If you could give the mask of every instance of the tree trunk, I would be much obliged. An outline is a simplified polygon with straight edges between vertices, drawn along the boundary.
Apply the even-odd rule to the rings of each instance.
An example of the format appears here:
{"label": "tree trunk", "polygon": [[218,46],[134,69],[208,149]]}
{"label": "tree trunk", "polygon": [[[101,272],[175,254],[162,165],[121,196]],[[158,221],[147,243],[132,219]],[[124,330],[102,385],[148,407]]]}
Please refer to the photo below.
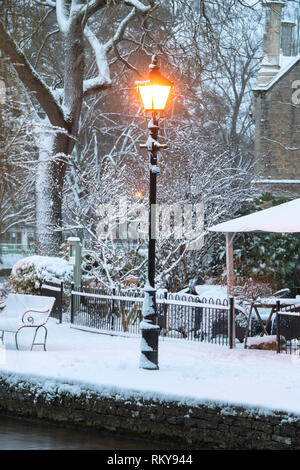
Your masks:
{"label": "tree trunk", "polygon": [[66,169],[66,156],[70,155],[73,149],[78,130],[78,124],[82,105],[83,93],[84,54],[82,24],[76,24],[67,32],[63,34],[63,39],[65,55],[64,100],[63,106],[68,127],[67,131],[69,136],[49,129],[41,133],[38,145],[39,149],[39,162],[36,183],[36,223],[37,253],[45,255],[57,255],[62,241],[62,200],[64,177]]}
{"label": "tree trunk", "polygon": [[[76,137],[78,132],[78,124],[82,107],[83,93],[84,56],[83,33],[81,25],[74,25],[68,32],[63,35],[63,39],[65,55],[64,97],[64,108],[65,118],[68,122],[70,126],[70,134]],[[75,139],[70,139],[68,153],[71,153],[75,143]]]}
{"label": "tree trunk", "polygon": [[69,139],[64,134],[57,134],[49,127],[46,129],[41,128],[38,145],[39,149],[39,160],[35,184],[36,200],[36,248],[38,254],[50,256],[51,255],[57,256],[62,242],[62,234],[61,230],[62,218],[62,200],[63,184],[66,166],[64,155],[67,148]]}

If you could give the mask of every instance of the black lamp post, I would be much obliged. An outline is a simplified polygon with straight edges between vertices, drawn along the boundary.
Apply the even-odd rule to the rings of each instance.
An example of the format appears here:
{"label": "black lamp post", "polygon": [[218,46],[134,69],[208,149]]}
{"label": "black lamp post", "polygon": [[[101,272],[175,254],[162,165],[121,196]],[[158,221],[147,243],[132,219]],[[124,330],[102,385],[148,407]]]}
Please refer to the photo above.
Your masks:
{"label": "black lamp post", "polygon": [[155,280],[155,256],[156,234],[156,209],[157,177],[159,174],[158,161],[158,153],[160,149],[168,147],[158,143],[159,119],[159,112],[164,110],[173,84],[160,73],[157,58],[155,54],[149,67],[149,79],[143,82],[136,82],[138,89],[145,111],[151,112],[152,116],[149,122],[148,126],[150,134],[146,143],[141,145],[142,148],[147,148],[150,156],[150,163],[149,212],[149,234],[148,257],[148,278],[145,288],[145,295],[143,307],[143,319],[140,326],[142,334],[141,349],[140,367],[144,369],[155,370],[159,369],[158,362],[158,348],[159,328],[157,318]]}

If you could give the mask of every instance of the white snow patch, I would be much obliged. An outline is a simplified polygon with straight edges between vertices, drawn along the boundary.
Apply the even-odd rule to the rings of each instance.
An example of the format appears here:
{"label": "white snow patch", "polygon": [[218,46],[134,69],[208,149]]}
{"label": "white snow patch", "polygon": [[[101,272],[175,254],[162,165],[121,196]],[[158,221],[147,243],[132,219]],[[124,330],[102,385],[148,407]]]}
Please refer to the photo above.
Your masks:
{"label": "white snow patch", "polygon": [[117,396],[123,400],[152,400],[161,402],[172,401],[189,406],[204,404],[212,408],[219,406],[225,409],[224,413],[230,413],[230,408],[235,405],[246,407],[250,416],[274,415],[274,409],[300,416],[299,390],[300,386],[300,357],[267,351],[237,349],[232,351],[228,347],[176,339],[159,338],[159,370],[148,371],[139,367],[141,354],[140,336],[112,336],[81,331],[70,327],[67,323],[57,324],[55,318],[48,321],[48,333],[47,352],[41,351],[37,346],[33,351],[29,350],[32,339],[32,332],[26,331],[19,336],[21,351],[16,351],[13,333],[5,336],[6,353],[4,362],[0,364],[0,375],[15,384],[21,381],[28,384],[41,393],[46,391],[50,396],[61,391],[65,391],[76,396],[83,392],[94,391],[108,397]]}

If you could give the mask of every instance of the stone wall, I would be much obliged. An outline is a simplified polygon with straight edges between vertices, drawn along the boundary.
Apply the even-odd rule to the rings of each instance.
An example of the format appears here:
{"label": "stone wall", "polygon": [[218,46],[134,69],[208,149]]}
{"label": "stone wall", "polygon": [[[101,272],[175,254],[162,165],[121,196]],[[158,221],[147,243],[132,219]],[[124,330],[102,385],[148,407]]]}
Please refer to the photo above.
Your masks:
{"label": "stone wall", "polygon": [[[300,60],[295,65],[272,86],[267,90],[255,90],[254,95],[253,112],[255,123],[255,177],[260,179],[283,180],[300,180],[300,150],[291,150],[300,148],[300,106],[296,104],[295,99],[299,100],[299,94],[297,90],[299,88]],[[299,195],[300,193],[300,184],[295,183],[278,185],[278,183],[269,184],[264,187],[260,184],[257,190],[263,190],[271,192],[275,194],[283,194],[287,191]],[[298,85],[295,90],[292,84],[298,81]]]}
{"label": "stone wall", "polygon": [[258,408],[249,408],[209,402],[200,405],[151,399],[146,400],[136,395],[129,397],[116,393],[101,392],[75,385],[28,379],[23,380],[12,375],[2,376],[0,383],[0,411],[24,417],[45,420],[62,424],[81,426],[133,437],[143,438],[176,444],[181,449],[300,449],[300,417],[283,412],[264,411]]}

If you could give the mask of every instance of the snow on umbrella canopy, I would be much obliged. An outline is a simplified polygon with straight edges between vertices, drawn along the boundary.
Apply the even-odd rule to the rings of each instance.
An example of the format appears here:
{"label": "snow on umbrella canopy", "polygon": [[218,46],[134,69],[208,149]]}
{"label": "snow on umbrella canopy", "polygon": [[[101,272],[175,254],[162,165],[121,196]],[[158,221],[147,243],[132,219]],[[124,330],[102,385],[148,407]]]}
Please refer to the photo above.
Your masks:
{"label": "snow on umbrella canopy", "polygon": [[149,67],[150,71],[149,72],[148,80],[136,82],[136,85],[143,104],[144,109],[147,111],[163,111],[166,105],[172,86],[172,82],[165,77],[160,73],[158,64],[158,60],[156,55],[152,56],[152,61]]}

